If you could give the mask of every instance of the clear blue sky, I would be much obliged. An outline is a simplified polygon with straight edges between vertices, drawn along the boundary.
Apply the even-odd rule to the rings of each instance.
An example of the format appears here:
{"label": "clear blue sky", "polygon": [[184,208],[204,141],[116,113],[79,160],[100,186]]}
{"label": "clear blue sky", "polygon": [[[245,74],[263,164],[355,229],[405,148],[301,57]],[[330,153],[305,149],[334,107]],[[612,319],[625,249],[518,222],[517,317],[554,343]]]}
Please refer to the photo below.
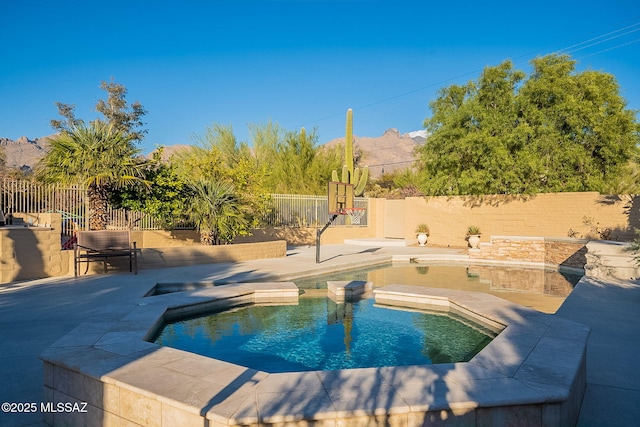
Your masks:
{"label": "clear blue sky", "polygon": [[232,125],[239,140],[249,140],[248,124],[275,122],[288,130],[317,127],[321,144],[344,134],[345,111],[354,108],[354,134],[361,136],[377,136],[392,127],[403,133],[421,129],[424,119],[430,114],[428,103],[434,99],[439,88],[477,78],[482,68],[511,58],[518,68],[527,71],[530,58],[566,49],[579,63],[579,69],[591,68],[615,74],[630,108],[640,110],[640,4],[637,0],[513,2],[370,0],[189,0],[179,1],[95,0],[0,0],[0,136],[15,139],[23,135],[32,139],[53,133],[48,120],[58,118],[54,101],[75,104],[78,118],[95,119],[94,103],[106,94],[98,86],[112,77],[128,88],[128,102],[139,101],[148,111],[145,121],[149,132],[141,148],[147,153],[157,145],[187,144],[214,123]]}

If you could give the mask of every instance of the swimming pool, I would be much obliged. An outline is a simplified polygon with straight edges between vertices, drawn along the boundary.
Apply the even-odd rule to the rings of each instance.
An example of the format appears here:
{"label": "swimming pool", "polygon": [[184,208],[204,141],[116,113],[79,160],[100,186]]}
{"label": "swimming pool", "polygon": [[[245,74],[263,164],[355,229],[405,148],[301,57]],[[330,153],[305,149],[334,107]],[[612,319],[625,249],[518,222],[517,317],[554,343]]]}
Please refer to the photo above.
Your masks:
{"label": "swimming pool", "polygon": [[297,279],[292,280],[307,295],[322,295],[329,280],[359,280],[372,282],[374,287],[380,287],[392,284],[401,284],[487,293],[545,313],[555,313],[582,276],[582,273],[559,271],[555,269],[493,265],[459,264],[407,263],[402,264],[386,264]]}
{"label": "swimming pool", "polygon": [[400,310],[374,304],[373,298],[342,302],[335,302],[328,297],[299,298],[299,305],[260,306],[252,305],[194,318],[181,320],[167,324],[153,342],[271,373],[419,365],[468,361],[491,341],[496,333],[452,313],[431,313],[423,311]]}
{"label": "swimming pool", "polygon": [[[183,292],[175,291],[109,308],[64,337],[63,351],[57,345],[45,356],[45,385],[50,391],[79,400],[97,396],[91,403],[99,415],[144,425],[169,420],[182,425],[370,425],[383,423],[391,425],[422,425],[446,420],[447,424],[489,425],[505,419],[515,419],[538,425],[575,425],[586,380],[586,344],[590,329],[576,323],[515,304],[493,296],[464,291],[396,285],[374,290],[378,302],[405,308],[412,301],[411,307],[431,308],[435,299],[464,315],[474,314],[497,324],[502,332],[469,362],[330,371],[267,373],[216,359],[147,342],[150,332],[169,317],[220,307],[230,308],[251,302],[272,303],[294,302],[300,300],[298,288],[292,282],[247,282],[214,287],[210,280]],[[105,391],[121,399],[103,398]],[[308,289],[302,298],[319,291]],[[87,387],[68,387],[81,382]]]}

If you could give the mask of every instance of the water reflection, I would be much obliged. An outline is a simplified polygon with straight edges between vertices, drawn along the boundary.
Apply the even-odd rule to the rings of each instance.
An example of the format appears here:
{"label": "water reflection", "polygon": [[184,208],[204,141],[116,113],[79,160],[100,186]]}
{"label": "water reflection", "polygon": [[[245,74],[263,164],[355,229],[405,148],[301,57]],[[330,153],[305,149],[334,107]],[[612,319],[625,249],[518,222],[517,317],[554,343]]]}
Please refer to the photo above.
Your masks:
{"label": "water reflection", "polygon": [[[391,284],[401,284],[482,292],[492,294],[527,307],[531,307],[543,312],[555,313],[582,275],[540,268],[511,267],[488,265],[389,265],[384,265],[295,280],[297,286],[308,291],[316,289],[326,289],[328,280],[361,280],[373,282],[375,288]],[[318,295],[314,292],[308,292],[309,295]]]}
{"label": "water reflection", "polygon": [[371,298],[350,302],[337,303],[327,298],[303,298],[298,306],[250,306],[206,316],[178,321],[166,326],[155,341],[160,344],[177,348],[268,372],[282,372],[341,369],[457,362],[467,361],[491,341],[495,334],[454,315],[401,310],[377,306]]}

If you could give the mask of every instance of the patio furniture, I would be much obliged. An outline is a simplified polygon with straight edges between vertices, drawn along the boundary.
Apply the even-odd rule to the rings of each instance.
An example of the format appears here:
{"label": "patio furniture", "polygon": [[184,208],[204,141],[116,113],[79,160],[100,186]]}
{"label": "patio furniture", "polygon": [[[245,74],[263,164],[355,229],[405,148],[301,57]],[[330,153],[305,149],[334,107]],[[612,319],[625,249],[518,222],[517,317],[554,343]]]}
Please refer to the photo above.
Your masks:
{"label": "patio furniture", "polygon": [[137,275],[137,253],[136,242],[132,242],[129,230],[101,230],[97,231],[77,231],[77,242],[74,246],[74,276],[77,277],[79,268],[81,263],[87,263],[86,275],[90,262],[97,261],[102,261],[104,265],[104,272],[107,273],[107,261],[113,257],[129,257],[129,271]]}

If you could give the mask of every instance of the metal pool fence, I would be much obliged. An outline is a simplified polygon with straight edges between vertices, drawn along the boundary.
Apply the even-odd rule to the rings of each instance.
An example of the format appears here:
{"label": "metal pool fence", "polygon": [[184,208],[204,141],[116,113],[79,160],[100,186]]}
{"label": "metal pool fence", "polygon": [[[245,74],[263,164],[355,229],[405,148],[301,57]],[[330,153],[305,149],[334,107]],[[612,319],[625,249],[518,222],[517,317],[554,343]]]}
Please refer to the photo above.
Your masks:
{"label": "metal pool fence", "polygon": [[[267,215],[263,218],[263,227],[267,228],[272,227],[315,227],[322,226],[329,220],[328,211],[328,201],[326,196],[295,195],[283,194],[273,194],[271,197],[271,208]],[[366,226],[368,218],[368,198],[355,198],[354,207],[365,209],[364,215],[360,222],[359,226]],[[336,225],[352,225],[346,215],[340,215],[333,224]]]}
{"label": "metal pool fence", "polygon": [[[79,186],[63,186],[55,184],[44,184],[24,180],[0,179],[0,207],[6,216],[15,213],[59,213],[62,217],[62,235],[71,236],[74,229],[85,230],[88,223],[88,200],[86,188]],[[268,211],[261,219],[260,228],[291,227],[321,227],[329,220],[327,196],[272,194]],[[145,213],[120,209],[109,208],[108,227],[112,229],[133,229],[144,230],[161,229],[162,227],[156,219]],[[359,225],[366,226],[368,222],[368,198],[355,198],[355,207],[366,209]],[[340,215],[334,223],[335,226],[352,225],[347,216]],[[182,228],[193,228],[186,224]]]}

